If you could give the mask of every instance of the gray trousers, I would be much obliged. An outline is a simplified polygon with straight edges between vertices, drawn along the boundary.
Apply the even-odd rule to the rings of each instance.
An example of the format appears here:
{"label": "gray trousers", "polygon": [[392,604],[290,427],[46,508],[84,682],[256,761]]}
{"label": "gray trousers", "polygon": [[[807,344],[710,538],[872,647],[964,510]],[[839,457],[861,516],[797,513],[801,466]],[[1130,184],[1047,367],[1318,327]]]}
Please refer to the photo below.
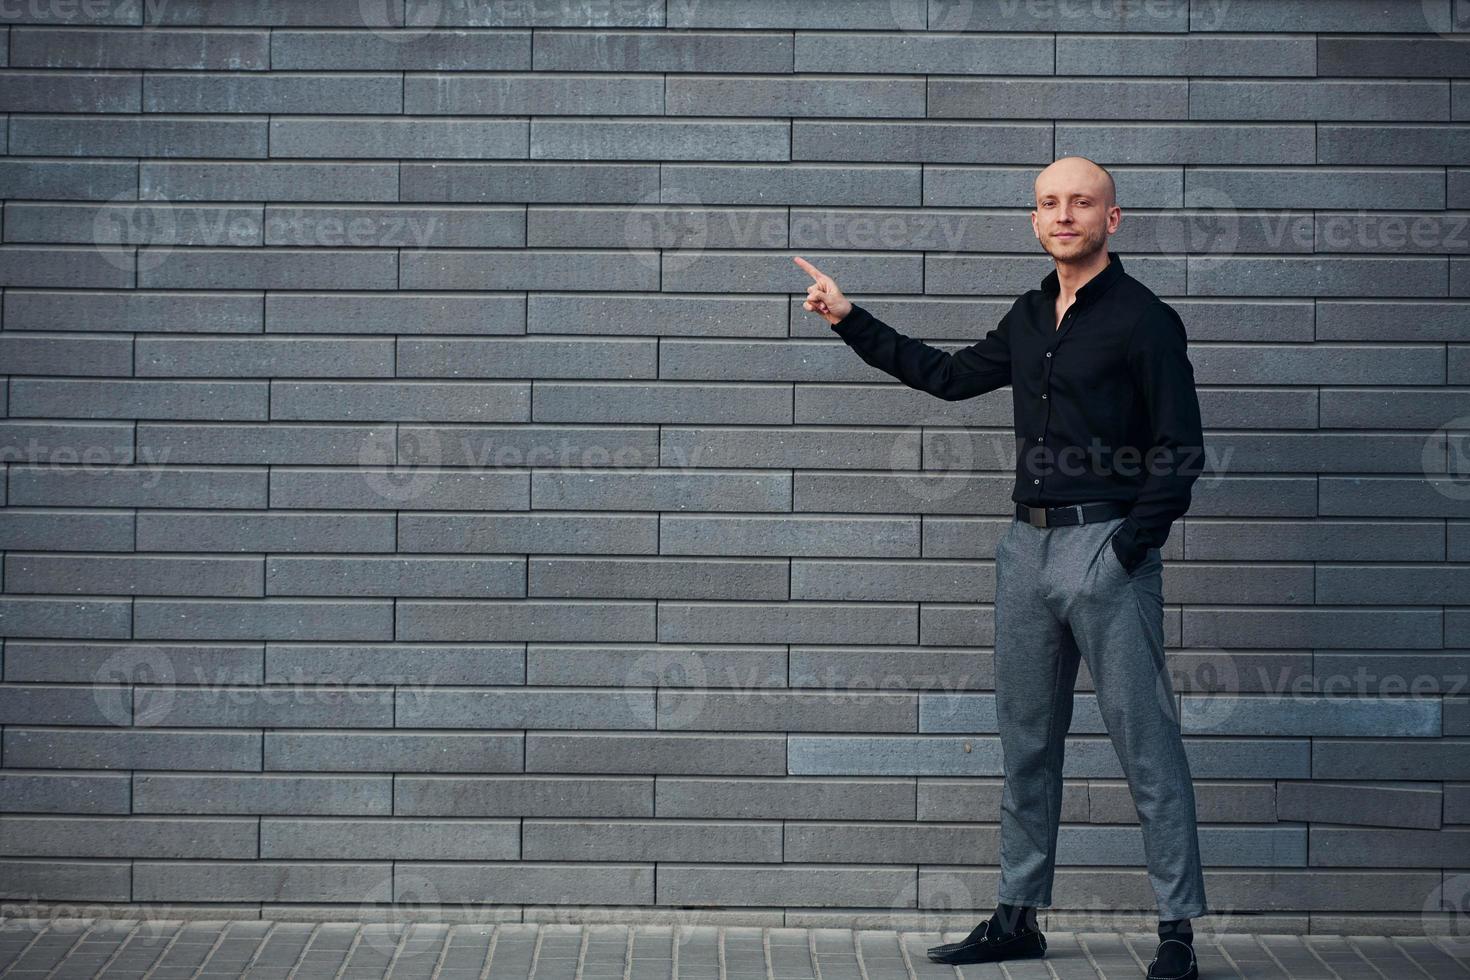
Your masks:
{"label": "gray trousers", "polygon": [[1197,830],[1194,791],[1164,653],[1162,567],[1159,549],[1152,547],[1130,576],[1114,553],[1109,539],[1125,519],[1120,517],[1082,524],[1041,528],[1014,517],[996,548],[995,684],[1004,773],[1001,825],[999,901],[1015,905],[1050,906],[1062,793],[1064,741],[1071,722],[1074,685],[1081,656],[1086,658],[1104,722],[1125,774],[1140,821],[1148,871],[1160,919],[1196,917],[1207,912]]}

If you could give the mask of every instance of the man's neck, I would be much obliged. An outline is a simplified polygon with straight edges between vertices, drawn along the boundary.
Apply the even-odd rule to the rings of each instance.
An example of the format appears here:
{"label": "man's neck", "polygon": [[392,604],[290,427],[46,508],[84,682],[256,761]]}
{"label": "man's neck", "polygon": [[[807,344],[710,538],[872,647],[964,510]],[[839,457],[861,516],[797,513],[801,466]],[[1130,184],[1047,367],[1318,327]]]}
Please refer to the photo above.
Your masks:
{"label": "man's neck", "polygon": [[1070,306],[1075,299],[1076,292],[1091,279],[1107,267],[1110,261],[1109,251],[1104,247],[1084,261],[1077,263],[1057,261],[1056,268],[1059,284],[1058,301],[1061,306]]}

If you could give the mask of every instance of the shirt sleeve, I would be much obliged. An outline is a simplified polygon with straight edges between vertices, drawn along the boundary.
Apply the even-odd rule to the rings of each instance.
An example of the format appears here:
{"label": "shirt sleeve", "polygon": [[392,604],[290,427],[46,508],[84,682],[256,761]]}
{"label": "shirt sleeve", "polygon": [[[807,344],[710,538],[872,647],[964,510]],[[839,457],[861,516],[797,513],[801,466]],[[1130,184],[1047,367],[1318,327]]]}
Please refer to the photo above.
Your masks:
{"label": "shirt sleeve", "polygon": [[1011,383],[1011,365],[1009,335],[1009,314],[977,343],[952,353],[904,335],[872,315],[865,308],[854,304],[850,313],[831,327],[865,362],[895,377],[906,385],[950,401],[966,399],[997,389]]}
{"label": "shirt sleeve", "polygon": [[1201,417],[1192,366],[1187,356],[1187,337],[1182,321],[1174,309],[1161,302],[1152,306],[1135,325],[1128,340],[1127,362],[1147,411],[1150,446],[1140,446],[1144,453],[1140,464],[1146,477],[1132,509],[1111,539],[1114,551],[1124,568],[1132,572],[1150,547],[1161,547],[1167,539],[1172,523],[1189,509],[1193,485],[1203,471],[1204,451]]}

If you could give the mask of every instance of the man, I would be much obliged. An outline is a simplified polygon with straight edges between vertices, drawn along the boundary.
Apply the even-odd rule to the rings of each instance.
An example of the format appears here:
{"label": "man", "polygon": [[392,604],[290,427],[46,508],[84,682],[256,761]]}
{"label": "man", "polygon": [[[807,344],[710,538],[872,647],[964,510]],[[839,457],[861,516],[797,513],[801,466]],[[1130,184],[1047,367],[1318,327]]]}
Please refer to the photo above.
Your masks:
{"label": "man", "polygon": [[1046,941],[1036,922],[1036,908],[1050,905],[1062,790],[1063,755],[1079,658],[1087,659],[1100,709],[1135,802],[1159,916],[1159,947],[1146,975],[1151,980],[1197,979],[1190,920],[1206,912],[1192,780],[1164,656],[1161,548],[1173,522],[1187,511],[1204,456],[1201,420],[1183,324],[1176,312],[1130,274],[1106,245],[1122,219],[1111,174],[1091,160],[1073,156],[1054,161],[1035,178],[1034,234],[1056,263],[1039,288],[1025,292],[983,340],[953,354],[903,335],[848,300],[833,280],[799,256],[794,260],[814,279],[803,307],[822,316],[861,359],[909,385],[947,400],[961,400],[1011,384],[1017,451],[1014,518],[996,546],[995,689],[1004,774],[997,909],[963,941],[930,948],[930,959],[952,965],[1045,955]]}

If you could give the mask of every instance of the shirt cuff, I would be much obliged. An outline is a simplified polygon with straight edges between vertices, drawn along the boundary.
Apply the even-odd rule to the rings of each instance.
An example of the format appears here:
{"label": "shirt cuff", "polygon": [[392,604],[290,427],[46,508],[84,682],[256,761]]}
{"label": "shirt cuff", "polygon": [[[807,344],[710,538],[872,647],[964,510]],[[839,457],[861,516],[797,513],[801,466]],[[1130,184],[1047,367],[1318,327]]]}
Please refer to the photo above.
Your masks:
{"label": "shirt cuff", "polygon": [[869,315],[864,309],[854,302],[849,312],[846,316],[834,324],[830,324],[831,329],[841,334],[846,330],[850,329],[867,319]]}

